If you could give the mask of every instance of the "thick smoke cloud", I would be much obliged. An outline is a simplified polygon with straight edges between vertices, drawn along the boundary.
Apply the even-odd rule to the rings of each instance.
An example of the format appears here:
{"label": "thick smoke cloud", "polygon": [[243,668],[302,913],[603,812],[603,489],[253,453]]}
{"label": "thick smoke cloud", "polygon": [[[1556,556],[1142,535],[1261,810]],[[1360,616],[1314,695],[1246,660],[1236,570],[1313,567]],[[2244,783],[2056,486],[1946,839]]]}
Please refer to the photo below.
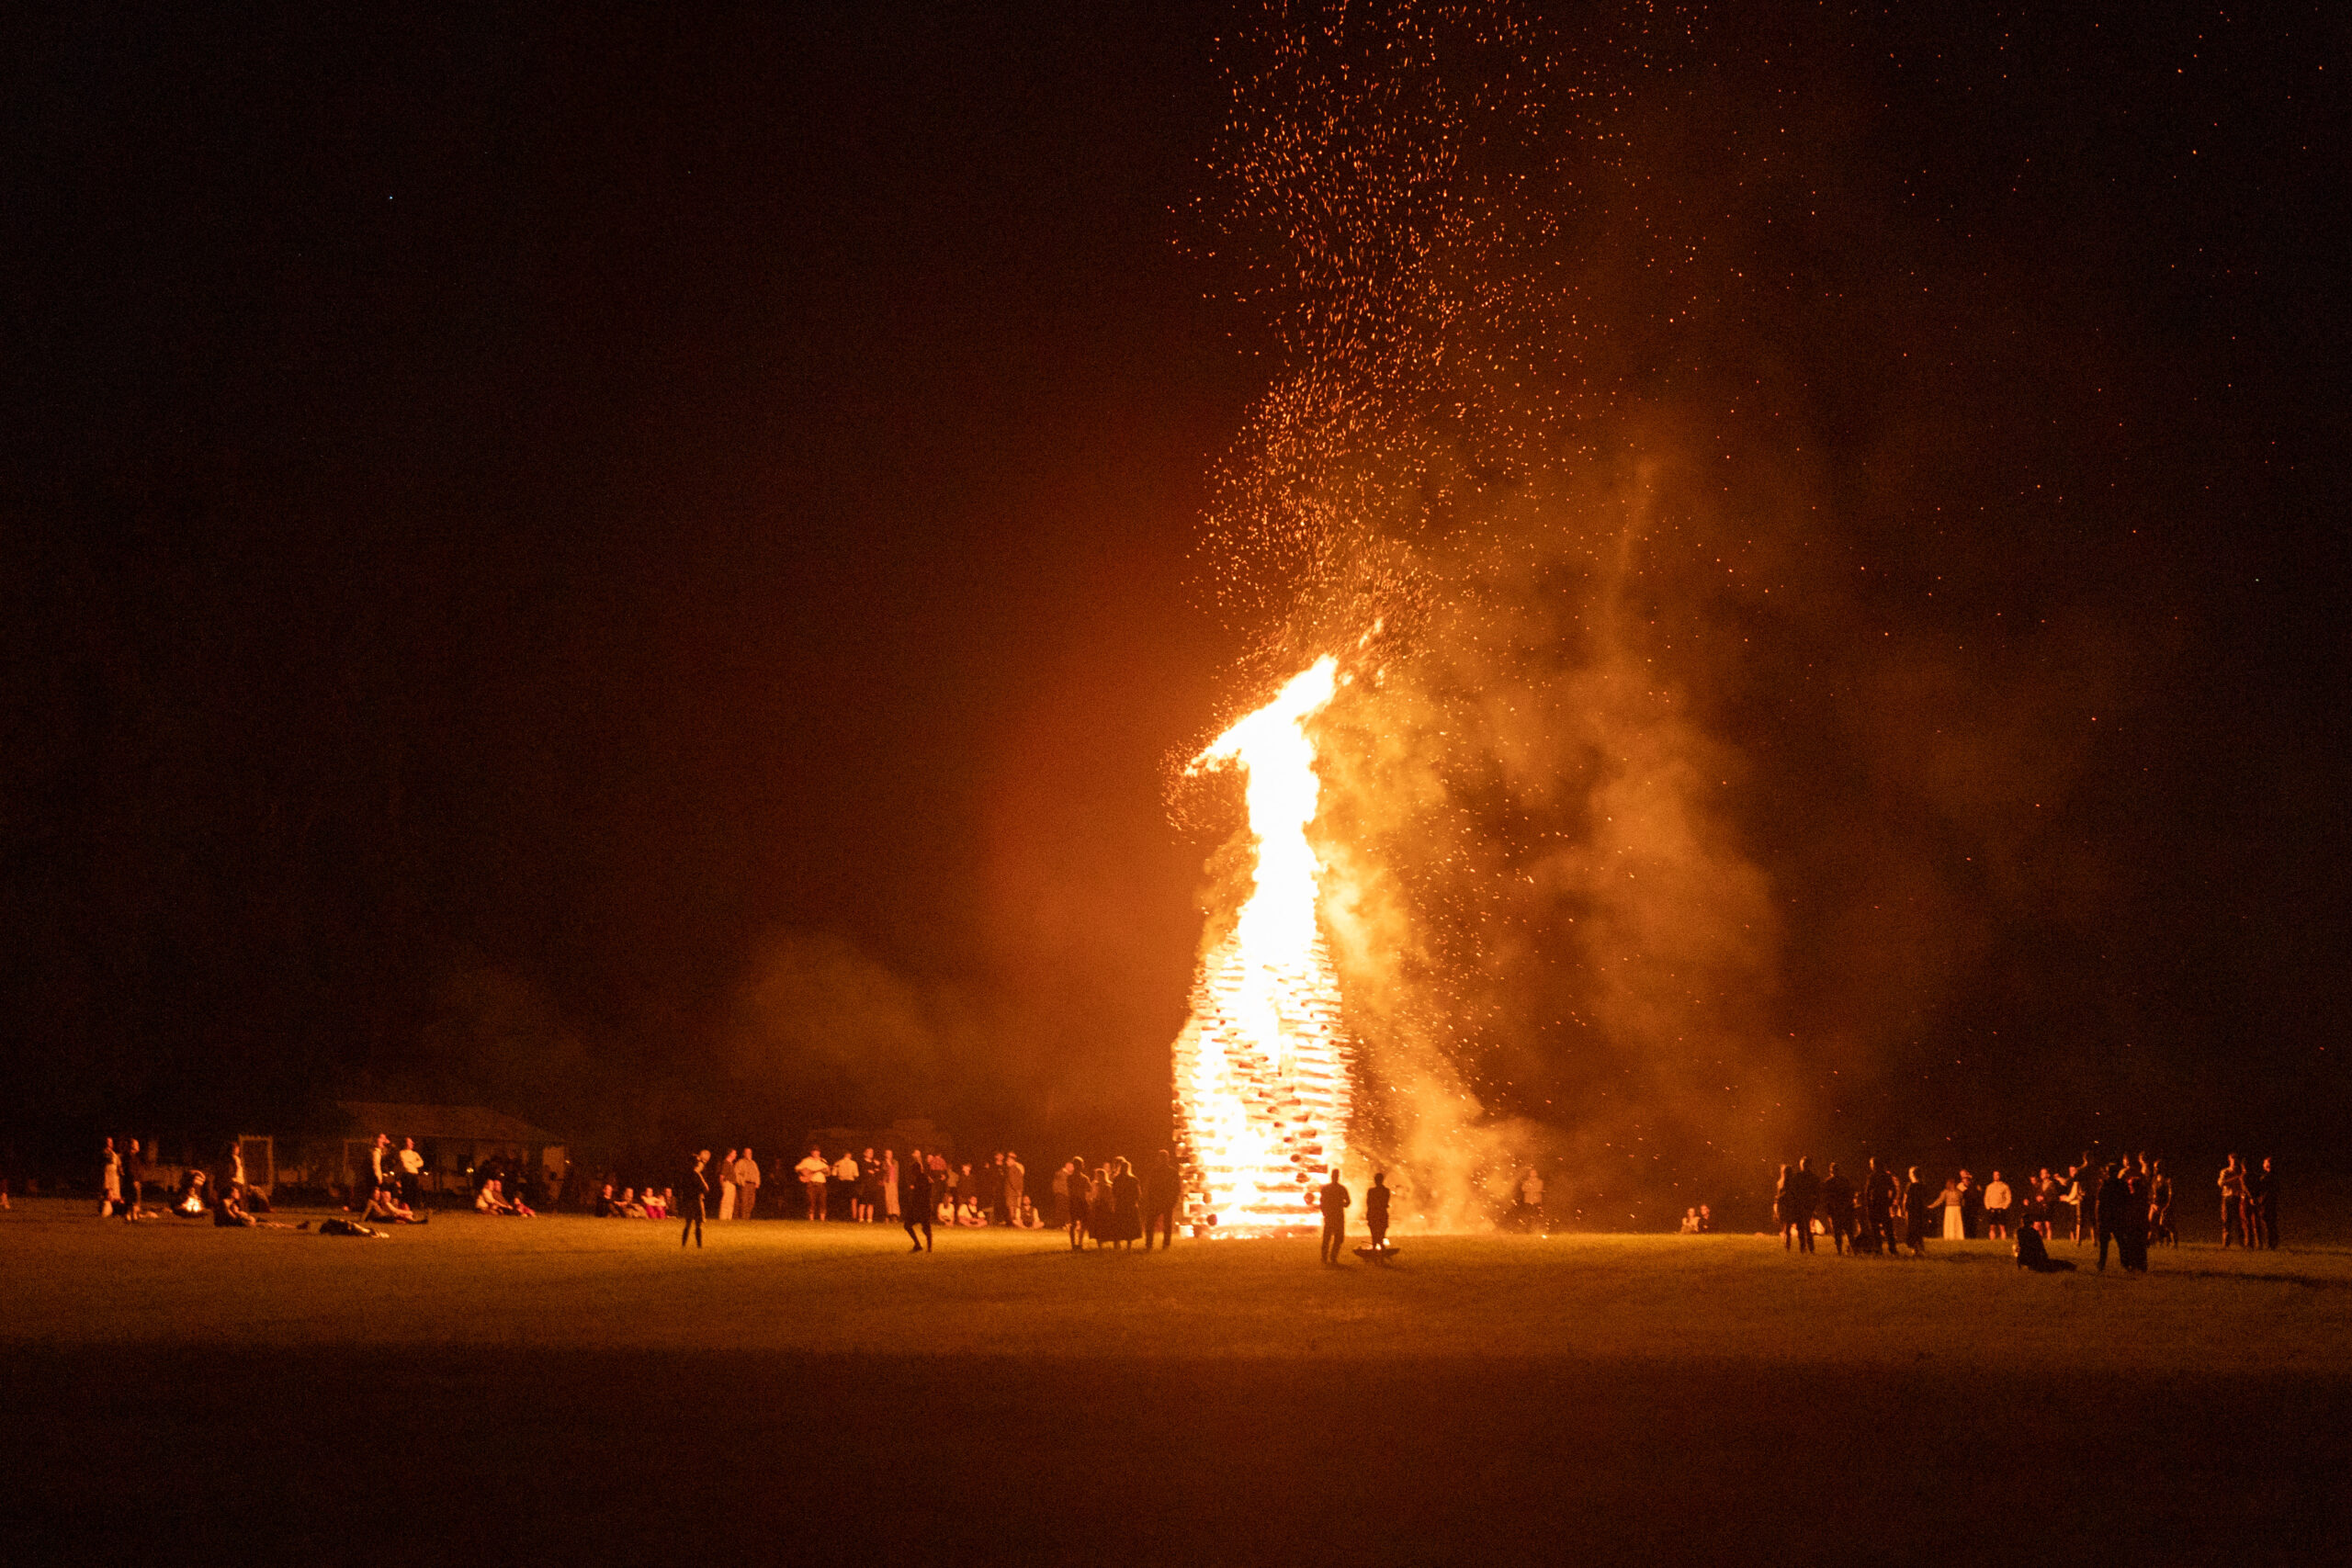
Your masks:
{"label": "thick smoke cloud", "polygon": [[2052,406],[2113,381],[2113,353],[2026,273],[1908,206],[1902,130],[1879,118],[1843,40],[1789,28],[1725,40],[1640,8],[1562,31],[1526,13],[1399,6],[1281,9],[1234,46],[1235,112],[1203,248],[1239,249],[1288,358],[1227,460],[1210,551],[1218,594],[1270,628],[1248,677],[1260,685],[1326,649],[1355,649],[1324,731],[1329,913],[1372,1102],[1361,1137],[1442,1221],[1473,1219],[1530,1160],[1568,1176],[1562,1206],[1612,1224],[1756,1189],[1774,1156],[1934,1128],[1955,1085],[1915,1078],[1921,1055],[1949,1048],[1940,1009],[2026,927],[2089,928],[2116,892],[2106,859],[2061,828],[2073,788],[2162,650],[2130,642],[2079,567],[2128,531],[2064,492],[2111,477],[2118,454]]}

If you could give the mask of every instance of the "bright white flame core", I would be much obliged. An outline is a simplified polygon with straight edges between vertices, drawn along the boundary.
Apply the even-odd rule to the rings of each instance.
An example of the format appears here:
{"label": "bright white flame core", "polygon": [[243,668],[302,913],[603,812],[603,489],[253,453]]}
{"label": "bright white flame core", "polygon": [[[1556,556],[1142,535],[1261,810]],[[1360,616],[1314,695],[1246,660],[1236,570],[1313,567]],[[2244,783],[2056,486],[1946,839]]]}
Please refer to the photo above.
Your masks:
{"label": "bright white flame core", "polygon": [[1246,803],[1256,855],[1253,886],[1233,930],[1204,960],[1196,980],[1190,1018],[1175,1046],[1177,1133],[1185,1179],[1185,1220],[1197,1230],[1213,1227],[1217,1234],[1305,1227],[1316,1223],[1308,1206],[1321,1172],[1341,1164],[1351,1111],[1349,1064],[1339,1025],[1339,990],[1317,916],[1320,864],[1306,839],[1320,796],[1314,746],[1305,728],[1337,690],[1336,660],[1327,655],[1289,682],[1269,704],[1238,721],[1191,762],[1188,774],[1224,765],[1246,770]]}

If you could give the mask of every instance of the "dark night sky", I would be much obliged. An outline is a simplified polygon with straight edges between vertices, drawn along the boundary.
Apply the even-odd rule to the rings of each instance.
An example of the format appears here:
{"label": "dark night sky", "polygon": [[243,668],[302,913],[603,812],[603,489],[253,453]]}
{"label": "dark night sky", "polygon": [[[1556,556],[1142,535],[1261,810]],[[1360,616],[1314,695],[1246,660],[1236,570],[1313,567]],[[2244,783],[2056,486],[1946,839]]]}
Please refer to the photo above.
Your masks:
{"label": "dark night sky", "polygon": [[[1208,45],[1220,12],[1075,6],[507,17],[489,11],[74,9],[7,25],[0,145],[0,947],[1,1136],[31,1149],[130,1115],[205,1127],[286,1113],[322,1089],[467,1096],[609,1132],[627,1108],[669,1131],[749,1103],[776,1130],[897,1114],[1151,1137],[1192,959],[1203,846],[1168,825],[1163,763],[1218,716],[1250,632],[1211,612],[1195,552],[1209,468],[1265,378],[1248,311],[1204,298],[1227,280],[1172,244],[1225,100]],[[1687,42],[1754,101],[1775,73],[1826,71],[1877,117],[1841,145],[1842,201],[1898,213],[1906,260],[2015,291],[2007,334],[1953,378],[1954,424],[1922,462],[1966,494],[2035,471],[2061,489],[2128,423],[2085,535],[2040,547],[2025,583],[2002,530],[1857,538],[1894,572],[1951,569],[1953,594],[1873,606],[1930,632],[1995,604],[2094,612],[2135,730],[2085,761],[2070,807],[2104,870],[2088,895],[2045,859],[1999,912],[2080,893],[2089,916],[1997,920],[1920,1037],[1927,1055],[2015,1018],[2057,1058],[2002,1056],[1936,1090],[2023,1104],[2139,996],[2154,1059],[2133,1092],[2318,1131],[2342,1111],[2345,739],[2340,550],[2345,488],[2344,28],[2319,6],[2235,13],[2118,6],[2056,24],[1994,8],[1926,26],[1785,8]],[[737,1077],[742,987],[777,952],[910,1004],[925,1021],[913,1091],[789,1058],[754,1086]],[[1802,812],[1762,802],[1749,817],[1755,857],[1799,898],[1838,879]],[[1844,916],[1795,925],[1787,985],[1835,987]],[[1932,299],[1871,341],[1936,344],[1989,310]],[[1727,725],[1756,756],[1800,743],[1755,702]],[[2114,372],[2101,408],[2061,390],[2089,353]],[[1831,434],[1866,418],[1819,379],[1809,417]],[[1824,253],[1821,275],[1868,295],[1871,256]],[[1831,310],[1753,332],[1851,326]]]}

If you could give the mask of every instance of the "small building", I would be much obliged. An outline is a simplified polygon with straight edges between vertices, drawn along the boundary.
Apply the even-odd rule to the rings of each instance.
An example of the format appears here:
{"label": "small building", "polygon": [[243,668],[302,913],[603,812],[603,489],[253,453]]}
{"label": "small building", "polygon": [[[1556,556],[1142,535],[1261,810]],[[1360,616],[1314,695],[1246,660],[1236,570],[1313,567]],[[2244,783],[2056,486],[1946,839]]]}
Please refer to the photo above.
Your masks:
{"label": "small building", "polygon": [[311,1184],[323,1186],[329,1178],[349,1191],[360,1172],[368,1168],[368,1151],[379,1134],[389,1136],[395,1150],[413,1138],[425,1163],[421,1182],[427,1191],[470,1192],[470,1172],[494,1157],[503,1157],[518,1169],[536,1171],[551,1186],[560,1181],[567,1157],[567,1141],[559,1134],[487,1107],[352,1101],[336,1102],[345,1121],[336,1148],[312,1150]]}

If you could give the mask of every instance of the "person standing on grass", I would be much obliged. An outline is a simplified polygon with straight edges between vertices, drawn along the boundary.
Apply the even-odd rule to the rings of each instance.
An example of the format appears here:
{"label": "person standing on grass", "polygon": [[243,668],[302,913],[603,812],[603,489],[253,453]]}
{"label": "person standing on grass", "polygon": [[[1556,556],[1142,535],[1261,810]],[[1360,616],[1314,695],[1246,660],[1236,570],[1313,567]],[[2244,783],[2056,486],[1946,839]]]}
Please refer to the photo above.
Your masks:
{"label": "person standing on grass", "polygon": [[1071,1156],[1056,1181],[1064,1204],[1063,1216],[1071,1251],[1082,1251],[1088,1219],[1088,1183],[1082,1156]]}
{"label": "person standing on grass", "polygon": [[2278,1180],[2271,1157],[2266,1156],[2262,1162],[2258,1177],[2260,1188],[2254,1218],[2265,1249],[2275,1250],[2278,1247]]}
{"label": "person standing on grass", "polygon": [[683,1221],[681,1246],[683,1249],[690,1235],[698,1249],[704,1245],[702,1233],[710,1190],[710,1183],[707,1171],[711,1156],[708,1148],[697,1151],[690,1169],[684,1173],[675,1190],[677,1211]]}
{"label": "person standing on grass", "polygon": [[1984,1207],[1982,1190],[1976,1185],[1970,1170],[1962,1169],[1960,1173],[1957,1184],[1960,1201],[1962,1239],[1977,1239],[1982,1224]]}
{"label": "person standing on grass", "polygon": [[2162,1160],[2152,1163],[2149,1185],[2150,1230],[2153,1240],[2177,1247],[2177,1236],[2172,1215],[2174,1192],[2172,1180],[2165,1171]]}
{"label": "person standing on grass", "polygon": [[2268,1179],[2267,1170],[2254,1168],[2249,1161],[2245,1176],[2245,1191],[2243,1208],[2244,1243],[2250,1249],[2261,1248],[2263,1235],[2260,1214]]}
{"label": "person standing on grass", "polygon": [[364,1195],[355,1194],[356,1201],[353,1206],[358,1209],[373,1198],[376,1190],[385,1185],[389,1179],[389,1169],[392,1157],[389,1134],[379,1133],[369,1149]]}
{"label": "person standing on grass", "polygon": [[990,1224],[1004,1225],[1010,1220],[1005,1209],[1007,1186],[1006,1156],[1002,1151],[993,1151],[989,1159],[982,1165],[979,1174],[978,1204],[979,1212]]}
{"label": "person standing on grass", "polygon": [[1385,1184],[1385,1172],[1375,1172],[1366,1194],[1365,1221],[1373,1248],[1377,1252],[1385,1249],[1385,1238],[1389,1224],[1391,1190]]}
{"label": "person standing on grass", "polygon": [[1116,1234],[1121,1250],[1127,1250],[1134,1240],[1143,1237],[1141,1184],[1129,1161],[1123,1156],[1115,1159],[1111,1184]]}
{"label": "person standing on grass", "polygon": [[2127,1195],[2122,1205],[2120,1236],[2121,1264],[2126,1270],[2146,1274],[2149,1264],[2149,1174],[2144,1167],[2126,1161],[2123,1176]]}
{"label": "person standing on grass", "polygon": [[2245,1186],[2245,1174],[2237,1155],[2232,1152],[2217,1179],[2221,1200],[2221,1210],[2223,1248],[2238,1244],[2242,1241]]}
{"label": "person standing on grass", "polygon": [[2133,1212],[2136,1207],[2144,1212],[2144,1199],[2133,1183],[2133,1171],[2128,1162],[2104,1171],[2098,1206],[2098,1270],[2104,1273],[2110,1239],[2115,1243],[2120,1267],[2128,1271],[2145,1271],[2143,1233],[2134,1231]]}
{"label": "person standing on grass", "polygon": [[736,1218],[748,1221],[754,1216],[761,1181],[761,1172],[752,1148],[747,1145],[735,1163],[735,1178],[737,1191]]}
{"label": "person standing on grass", "polygon": [[1868,1160],[1861,1195],[1865,1224],[1879,1250],[1888,1257],[1894,1257],[1897,1246],[1893,1219],[1896,1184],[1891,1173],[1881,1168],[1874,1156]]}
{"label": "person standing on grass", "polygon": [[111,1136],[105,1139],[101,1160],[101,1217],[112,1217],[119,1212],[121,1205],[123,1168],[121,1156]]}
{"label": "person standing on grass", "polygon": [[140,1140],[133,1138],[129,1141],[128,1149],[124,1163],[125,1221],[135,1221],[142,1216],[143,1190],[149,1179],[150,1169]]}
{"label": "person standing on grass", "polygon": [[1181,1179],[1168,1149],[1159,1151],[1144,1182],[1144,1236],[1147,1253],[1151,1249],[1157,1234],[1163,1252],[1172,1246],[1173,1219],[1181,1199]]}
{"label": "person standing on grass", "polygon": [[823,1221],[826,1211],[826,1190],[831,1168],[819,1147],[813,1146],[794,1169],[803,1187],[808,1218],[814,1223]]}
{"label": "person standing on grass", "polygon": [[880,1191],[885,1216],[889,1223],[899,1223],[902,1213],[900,1191],[901,1168],[895,1149],[885,1148],[882,1158]]}
{"label": "person standing on grass", "polygon": [[852,1153],[845,1148],[842,1156],[831,1168],[828,1193],[829,1203],[827,1214],[830,1218],[830,1202],[839,1201],[844,1205],[853,1220],[855,1214],[854,1200],[859,1174],[859,1167]]}
{"label": "person standing on grass", "polygon": [[1905,1191],[1905,1244],[1916,1257],[1925,1258],[1930,1213],[1936,1201],[1935,1192],[1919,1178],[1918,1168],[1910,1168]]}
{"label": "person standing on grass", "polygon": [[1856,1228],[1856,1194],[1852,1184],[1839,1174],[1838,1166],[1833,1161],[1820,1185],[1820,1207],[1833,1243],[1833,1251],[1842,1256],[1849,1251]]}
{"label": "person standing on grass", "polygon": [[[397,1157],[402,1200],[413,1211],[421,1204],[421,1179],[424,1165],[424,1156],[417,1150],[413,1137],[406,1137]],[[241,1188],[244,1185],[242,1156],[240,1153],[238,1182]]]}
{"label": "person standing on grass", "polygon": [[1333,1168],[1329,1174],[1329,1179],[1318,1190],[1314,1201],[1319,1204],[1322,1221],[1319,1261],[1326,1265],[1340,1265],[1343,1261],[1346,1213],[1351,1201],[1350,1191],[1341,1182],[1339,1170]]}
{"label": "person standing on grass", "polygon": [[737,1198],[737,1188],[734,1174],[739,1151],[730,1147],[717,1167],[718,1188],[718,1204],[715,1218],[721,1223],[733,1219]]}
{"label": "person standing on grass", "polygon": [[903,1187],[899,1200],[902,1224],[913,1245],[910,1249],[914,1254],[932,1251],[933,1199],[930,1172],[926,1167],[922,1151],[917,1148],[910,1151],[909,1159],[903,1168]]}
{"label": "person standing on grass", "polygon": [[1991,1179],[1984,1190],[1984,1213],[1987,1237],[1997,1240],[2008,1239],[2010,1228],[2010,1212],[2013,1201],[2012,1190],[2003,1179],[2002,1172],[1996,1168],[1992,1173]]}
{"label": "person standing on grass", "polygon": [[2096,1238],[2098,1190],[2102,1181],[2101,1169],[2086,1150],[2070,1175],[2072,1185],[2071,1196],[2075,1214],[2074,1239],[2077,1246]]}
{"label": "person standing on grass", "polygon": [[1018,1223],[1025,1193],[1025,1168],[1019,1160],[1017,1152],[1008,1150],[1005,1156],[1003,1206],[1010,1223]]}

